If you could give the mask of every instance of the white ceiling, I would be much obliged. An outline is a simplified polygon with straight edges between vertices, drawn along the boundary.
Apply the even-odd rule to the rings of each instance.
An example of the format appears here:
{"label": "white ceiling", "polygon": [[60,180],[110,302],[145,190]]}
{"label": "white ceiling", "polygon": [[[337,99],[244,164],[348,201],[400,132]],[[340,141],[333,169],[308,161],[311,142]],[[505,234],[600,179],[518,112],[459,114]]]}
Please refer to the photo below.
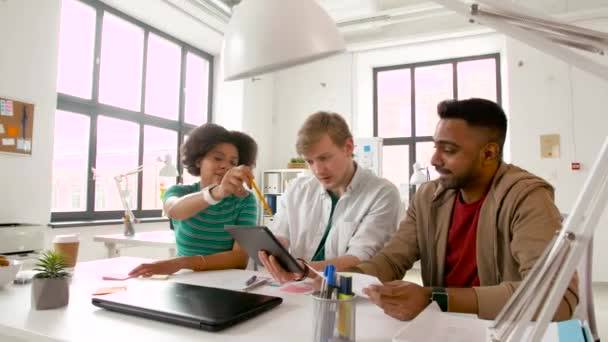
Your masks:
{"label": "white ceiling", "polygon": [[[431,0],[317,0],[336,22],[343,33],[348,44],[352,47],[373,46],[377,43],[402,41],[407,39],[466,30],[474,30],[479,28],[469,24],[466,19],[444,8]],[[204,48],[214,54],[218,52],[221,46],[222,32],[224,32],[229,19],[229,5],[238,2],[237,0],[102,0],[120,8],[124,4],[132,4],[133,10],[126,12],[143,20],[151,10],[150,2],[162,4],[174,11],[179,11],[187,20],[201,27],[201,37],[205,42],[212,41],[212,47],[206,46]],[[511,0],[513,2],[539,9],[546,13],[559,15],[568,13],[585,11],[587,17],[592,16],[608,19],[608,0]],[[155,20],[147,20],[152,25],[163,27],[167,25],[166,20],[161,20],[160,24],[156,25]],[[299,0],[283,0],[287,1],[301,1]],[[207,37],[213,35],[213,40]],[[141,5],[145,2],[146,6]]]}

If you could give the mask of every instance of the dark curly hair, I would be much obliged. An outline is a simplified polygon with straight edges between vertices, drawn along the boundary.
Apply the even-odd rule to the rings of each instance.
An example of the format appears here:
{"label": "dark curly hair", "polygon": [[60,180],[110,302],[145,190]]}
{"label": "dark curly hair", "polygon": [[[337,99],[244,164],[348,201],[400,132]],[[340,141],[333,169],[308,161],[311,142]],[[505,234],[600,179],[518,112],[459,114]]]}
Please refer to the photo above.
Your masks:
{"label": "dark curly hair", "polygon": [[197,161],[203,158],[217,145],[221,143],[228,143],[234,145],[238,152],[239,157],[238,164],[254,167],[256,163],[257,153],[257,144],[253,138],[244,133],[236,131],[229,131],[217,124],[207,123],[196,128],[191,131],[187,140],[182,145],[182,162],[185,169],[191,175],[196,176],[200,176],[200,168],[196,164]]}

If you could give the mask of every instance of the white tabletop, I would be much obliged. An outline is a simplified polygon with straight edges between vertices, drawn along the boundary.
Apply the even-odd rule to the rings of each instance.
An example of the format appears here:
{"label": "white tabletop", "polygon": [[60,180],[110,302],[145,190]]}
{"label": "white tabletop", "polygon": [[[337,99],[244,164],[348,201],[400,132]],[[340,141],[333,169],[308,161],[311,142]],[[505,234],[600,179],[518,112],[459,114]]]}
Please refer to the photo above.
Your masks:
{"label": "white tabletop", "polygon": [[123,234],[99,235],[94,236],[94,241],[101,242],[108,242],[124,244],[135,246],[147,246],[176,247],[174,231],[170,230],[163,230],[161,231],[138,232],[131,236],[126,236]]}
{"label": "white tabletop", "polygon": [[[312,341],[312,299],[307,295],[285,293],[276,287],[266,286],[259,288],[253,292],[283,297],[283,303],[270,311],[222,331],[213,333],[108,311],[91,305],[92,292],[102,287],[128,285],[134,282],[151,282],[163,280],[133,279],[124,282],[106,281],[101,280],[102,275],[125,273],[146,259],[123,257],[96,261],[79,263],[76,268],[70,289],[70,304],[64,308],[52,310],[38,311],[30,309],[30,297],[31,285],[12,285],[0,290],[0,341],[8,340],[13,341],[132,341],[136,342],[163,341],[279,341],[283,340],[296,341]],[[357,304],[357,341],[389,341],[392,337],[405,323],[386,316],[380,309],[362,298]],[[227,270],[211,272],[188,272],[172,276],[168,281],[172,281],[225,288],[233,288],[241,286],[255,272],[242,270]]]}

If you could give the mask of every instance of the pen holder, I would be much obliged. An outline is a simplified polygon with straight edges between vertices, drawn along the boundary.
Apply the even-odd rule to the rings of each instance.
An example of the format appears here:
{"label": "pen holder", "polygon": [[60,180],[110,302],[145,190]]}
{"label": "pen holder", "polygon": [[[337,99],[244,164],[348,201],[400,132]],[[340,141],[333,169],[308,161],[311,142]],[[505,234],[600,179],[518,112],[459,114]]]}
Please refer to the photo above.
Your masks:
{"label": "pen holder", "polygon": [[313,342],[320,342],[356,341],[355,329],[356,323],[356,307],[355,296],[345,299],[328,299],[319,297],[319,291],[312,294],[313,302]]}

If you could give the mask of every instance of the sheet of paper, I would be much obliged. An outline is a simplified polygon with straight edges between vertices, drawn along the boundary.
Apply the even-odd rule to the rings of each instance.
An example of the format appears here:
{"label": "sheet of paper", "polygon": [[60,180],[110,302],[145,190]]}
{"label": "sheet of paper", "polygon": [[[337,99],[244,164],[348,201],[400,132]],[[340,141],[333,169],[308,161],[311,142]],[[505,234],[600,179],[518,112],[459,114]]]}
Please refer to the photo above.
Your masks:
{"label": "sheet of paper", "polygon": [[9,100],[0,100],[0,115],[7,116],[13,116],[13,101]]}
{"label": "sheet of paper", "polygon": [[[491,340],[489,327],[493,326],[493,321],[480,319],[473,315],[442,312],[437,304],[433,302],[412,321],[403,323],[405,326],[396,333],[393,338],[393,342],[416,342],[420,341],[431,342],[441,342],[445,341],[456,342],[486,342]],[[568,341],[578,341],[572,337],[582,338],[583,331],[575,328],[581,326],[580,323],[574,324],[570,321],[556,323],[554,322],[550,323],[541,341],[543,342]],[[532,322],[524,333],[522,341],[528,341],[532,330],[533,325]]]}
{"label": "sheet of paper", "polygon": [[14,146],[15,144],[15,139],[11,138],[3,138],[2,141],[2,145],[7,146]]}
{"label": "sheet of paper", "polygon": [[5,134],[5,132],[6,132],[3,124],[0,124],[0,134]]}
{"label": "sheet of paper", "polygon": [[382,285],[379,279],[373,276],[364,274],[357,273],[343,272],[339,272],[340,275],[350,275],[352,278],[352,290],[356,295],[361,297],[368,298],[366,294],[363,293],[363,289],[368,287],[371,285]]}
{"label": "sheet of paper", "polygon": [[413,320],[405,324],[405,327],[398,331],[393,338],[393,342],[412,342],[425,341],[429,342],[436,341],[465,342],[485,342],[487,328],[492,324],[492,321],[481,320],[474,317],[457,316],[452,314],[446,314],[442,312],[437,304],[434,301]]}

